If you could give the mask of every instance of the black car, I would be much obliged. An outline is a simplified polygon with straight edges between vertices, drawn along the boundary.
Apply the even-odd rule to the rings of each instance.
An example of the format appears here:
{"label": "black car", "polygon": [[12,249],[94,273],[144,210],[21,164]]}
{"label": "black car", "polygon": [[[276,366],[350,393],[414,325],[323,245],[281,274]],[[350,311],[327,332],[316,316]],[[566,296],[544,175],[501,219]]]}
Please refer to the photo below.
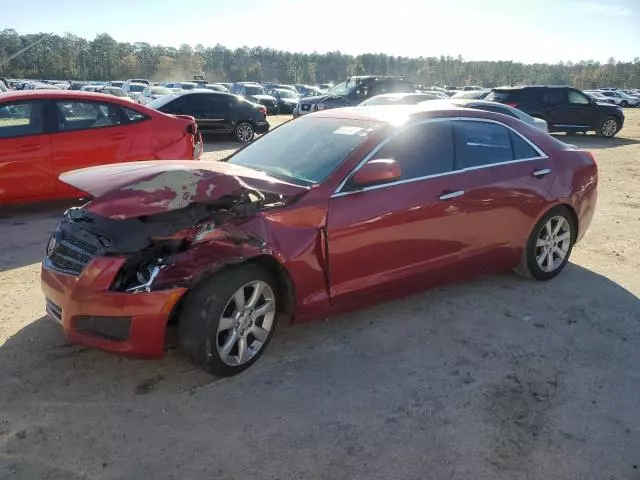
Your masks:
{"label": "black car", "polygon": [[266,119],[266,110],[264,106],[252,103],[235,95],[227,93],[201,89],[196,89],[163,96],[145,105],[168,114],[181,115],[188,115],[194,117],[200,131],[204,133],[227,134],[233,134],[238,142],[245,143],[252,141],[256,133],[260,134],[268,132],[270,126]]}
{"label": "black car", "polygon": [[230,87],[230,92],[253,102],[261,104],[265,106],[268,114],[278,114],[279,112],[277,101],[274,97],[268,94],[266,90],[262,85],[252,82],[237,82]]}
{"label": "black car", "polygon": [[571,133],[593,131],[604,137],[612,137],[622,129],[625,117],[621,108],[613,105],[596,101],[577,89],[565,86],[515,86],[494,88],[485,98],[485,100],[500,102],[519,109],[533,117],[542,119],[546,121],[550,132],[564,132]]}
{"label": "black car", "polygon": [[277,99],[278,108],[280,113],[292,113],[297,105],[299,98],[298,94],[288,89],[276,88],[266,90],[268,94],[272,96]]}
{"label": "black car", "polygon": [[346,81],[339,84],[330,89],[326,94],[307,98],[300,99],[298,106],[293,112],[294,118],[314,111],[356,105],[373,96],[386,93],[410,93],[415,92],[414,83],[401,77],[381,76],[357,76],[349,77]]}

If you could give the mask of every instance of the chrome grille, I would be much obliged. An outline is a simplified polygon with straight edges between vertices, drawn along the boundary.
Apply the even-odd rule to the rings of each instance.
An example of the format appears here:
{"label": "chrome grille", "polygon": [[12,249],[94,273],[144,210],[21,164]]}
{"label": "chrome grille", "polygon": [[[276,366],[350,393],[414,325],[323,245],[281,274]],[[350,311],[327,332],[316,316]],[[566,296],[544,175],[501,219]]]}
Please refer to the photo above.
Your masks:
{"label": "chrome grille", "polygon": [[47,298],[46,301],[46,313],[53,319],[59,322],[62,322],[62,308],[57,305],[51,300]]}
{"label": "chrome grille", "polygon": [[97,251],[97,246],[91,244],[63,230],[59,242],[51,255],[48,259],[49,264],[54,270],[73,275],[78,276],[93,257]]}

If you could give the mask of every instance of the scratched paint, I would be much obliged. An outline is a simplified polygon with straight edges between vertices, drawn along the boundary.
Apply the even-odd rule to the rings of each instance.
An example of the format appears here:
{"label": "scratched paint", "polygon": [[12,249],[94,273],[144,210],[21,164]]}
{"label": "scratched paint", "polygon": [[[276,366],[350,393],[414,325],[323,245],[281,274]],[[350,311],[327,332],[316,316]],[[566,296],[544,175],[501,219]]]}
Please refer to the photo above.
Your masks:
{"label": "scratched paint", "polygon": [[[150,193],[153,193],[162,191],[175,193],[175,197],[160,200],[151,205],[162,207],[169,209],[178,209],[183,208],[192,203],[197,196],[198,186],[204,177],[203,172],[199,171],[175,170],[160,173],[151,179],[126,186],[120,189]],[[212,191],[211,186],[207,191],[207,195],[211,196]]]}

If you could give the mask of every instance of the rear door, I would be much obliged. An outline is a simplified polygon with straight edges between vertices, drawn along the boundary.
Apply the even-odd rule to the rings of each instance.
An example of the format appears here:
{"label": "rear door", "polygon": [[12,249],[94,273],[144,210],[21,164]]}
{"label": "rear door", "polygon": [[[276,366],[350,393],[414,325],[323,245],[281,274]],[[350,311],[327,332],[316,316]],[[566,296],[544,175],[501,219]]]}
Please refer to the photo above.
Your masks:
{"label": "rear door", "polygon": [[333,305],[348,303],[358,297],[363,297],[431,278],[438,281],[452,269],[464,247],[465,228],[460,200],[463,189],[463,176],[453,172],[453,134],[451,121],[424,123],[407,128],[384,144],[369,160],[394,158],[402,168],[402,180],[352,191],[347,185],[330,199],[327,223],[330,266],[330,288]]}
{"label": "rear door", "polygon": [[[98,102],[81,99],[55,99],[53,103],[56,116],[56,130],[52,135],[53,164],[56,177],[62,173],[81,168],[124,161],[128,160],[134,132],[130,128],[122,110],[118,105],[102,101]],[[71,187],[59,181],[56,188],[67,192]]]}
{"label": "rear door", "polygon": [[456,169],[464,171],[465,182],[463,199],[466,212],[466,234],[464,243],[470,247],[464,251],[462,257],[466,268],[480,272],[515,266],[519,262],[521,250],[537,218],[548,205],[545,198],[556,176],[550,160],[543,152],[514,130],[498,122],[486,120],[468,119],[455,121]]}
{"label": "rear door", "polygon": [[235,98],[225,94],[206,94],[202,96],[202,104],[204,109],[202,115],[202,120],[200,120],[207,130],[213,133],[220,133],[232,131],[231,117],[231,101]]}
{"label": "rear door", "polygon": [[33,101],[23,101],[7,102],[0,104],[0,204],[6,201],[25,198],[44,197],[55,193],[55,180],[52,163],[51,150],[51,135],[47,134],[45,117],[46,107],[46,101],[35,100]]}
{"label": "rear door", "polygon": [[542,100],[544,112],[544,118],[550,126],[564,127],[569,118],[569,108],[566,89],[549,87],[544,89],[542,96]]}

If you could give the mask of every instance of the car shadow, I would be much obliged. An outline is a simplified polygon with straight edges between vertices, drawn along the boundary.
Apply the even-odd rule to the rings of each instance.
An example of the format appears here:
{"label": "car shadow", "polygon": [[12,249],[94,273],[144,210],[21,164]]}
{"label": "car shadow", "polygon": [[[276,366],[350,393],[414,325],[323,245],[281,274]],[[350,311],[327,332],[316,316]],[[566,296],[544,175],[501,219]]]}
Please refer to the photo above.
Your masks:
{"label": "car shadow", "polygon": [[622,137],[604,138],[596,135],[586,134],[588,135],[581,134],[571,135],[554,133],[552,136],[565,143],[571,144],[583,149],[604,149],[636,144],[640,143],[640,140]]}
{"label": "car shadow", "polygon": [[[389,430],[425,445],[435,437],[447,444],[420,455],[435,456],[453,449],[453,458],[476,449],[464,435],[485,439],[483,455],[503,470],[517,469],[533,444],[538,454],[556,455],[557,444],[539,439],[559,427],[552,422],[568,423],[586,418],[607,423],[596,436],[586,438],[577,450],[562,451],[581,465],[584,455],[598,456],[598,441],[618,432],[607,430],[616,418],[624,418],[636,404],[630,400],[613,406],[589,400],[600,393],[594,385],[601,381],[611,402],[623,393],[636,397],[624,375],[634,375],[640,356],[637,347],[640,306],[637,297],[610,279],[571,263],[559,278],[545,283],[530,282],[509,274],[480,278],[470,282],[447,286],[312,324],[280,327],[263,358],[243,374],[227,379],[214,378],[185,361],[171,339],[164,358],[156,361],[128,359],[66,343],[58,324],[41,316],[11,334],[0,347],[0,401],[5,415],[0,440],[12,447],[18,471],[31,458],[49,458],[48,468],[69,466],[73,450],[59,449],[71,432],[92,432],[90,442],[108,476],[141,478],[137,454],[117,448],[108,438],[125,438],[134,443],[143,431],[145,438],[162,438],[169,446],[185,438],[223,438],[243,432],[244,438],[254,438],[252,425],[262,427],[260,444],[246,450],[218,442],[211,464],[241,464],[245,462],[276,462],[287,445],[299,444],[300,478],[311,477],[323,460],[313,454],[345,435],[358,446],[349,456],[374,470],[393,464],[393,453],[367,438],[387,439]],[[164,464],[165,448],[145,452],[145,462]],[[544,416],[544,411],[558,405],[563,409],[559,420]],[[448,472],[434,458],[435,478],[444,478]],[[522,450],[491,438],[517,438]],[[326,477],[337,478],[345,466],[338,462]],[[313,434],[334,430],[337,436]],[[298,437],[311,428],[310,438]],[[35,438],[36,446],[22,440]],[[199,448],[194,443],[180,448]]]}
{"label": "car shadow", "polygon": [[0,272],[6,271],[40,262],[48,239],[65,210],[73,206],[83,205],[84,200],[61,200],[47,202],[19,205],[3,206],[0,210],[0,261]]}

